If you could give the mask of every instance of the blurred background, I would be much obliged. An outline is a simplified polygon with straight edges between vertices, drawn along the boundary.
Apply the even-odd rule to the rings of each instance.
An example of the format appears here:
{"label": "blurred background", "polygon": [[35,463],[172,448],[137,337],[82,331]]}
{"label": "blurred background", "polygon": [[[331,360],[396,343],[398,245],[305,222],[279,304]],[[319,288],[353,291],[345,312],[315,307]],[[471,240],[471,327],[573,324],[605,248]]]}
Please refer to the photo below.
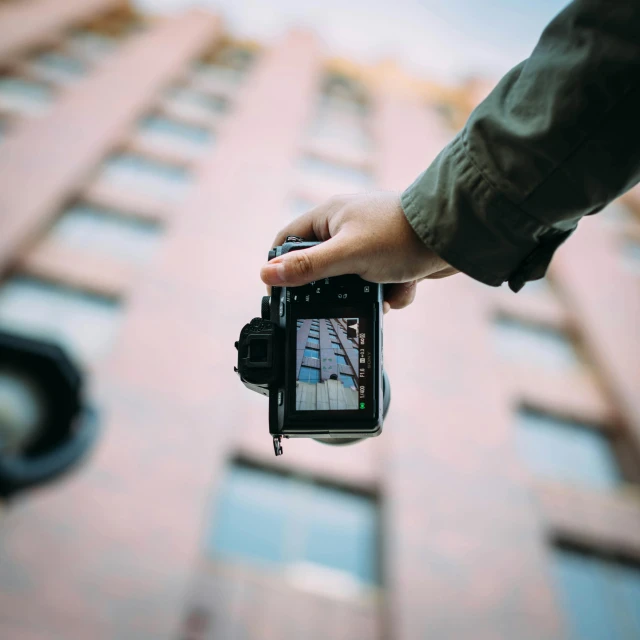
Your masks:
{"label": "blurred background", "polygon": [[[246,390],[232,370],[238,333],[258,311],[264,289],[257,274],[278,228],[334,193],[405,188],[448,142],[503,72],[528,55],[544,27],[565,2],[397,0],[393,3],[227,0],[195,3],[178,0],[3,0],[0,4],[0,330],[58,341],[82,367],[102,431],[95,450],[82,467],[61,481],[3,500],[0,513],[0,637],[10,639],[251,639],[577,638],[625,640],[640,637],[640,296],[640,194],[637,189],[582,225],[555,256],[547,277],[518,293],[485,287],[464,276],[423,283],[413,306],[385,317],[385,364],[394,398],[382,437],[338,449],[303,440],[285,442],[285,456],[275,459],[268,435],[267,400]],[[0,374],[0,401],[14,393]]]}

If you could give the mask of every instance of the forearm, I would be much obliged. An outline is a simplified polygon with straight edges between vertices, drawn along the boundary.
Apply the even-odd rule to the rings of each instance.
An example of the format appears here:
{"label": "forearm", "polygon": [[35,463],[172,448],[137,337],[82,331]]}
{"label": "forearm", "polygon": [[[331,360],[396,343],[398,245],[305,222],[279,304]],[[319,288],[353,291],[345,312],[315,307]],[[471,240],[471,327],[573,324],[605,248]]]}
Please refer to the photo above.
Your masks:
{"label": "forearm", "polygon": [[542,276],[555,248],[571,233],[582,216],[596,212],[640,180],[640,1],[579,0],[569,5],[546,29],[530,58],[509,72],[471,116],[465,128],[403,195],[402,202],[407,218],[424,242],[450,264],[486,284],[498,285],[507,280],[517,291],[527,280]]}

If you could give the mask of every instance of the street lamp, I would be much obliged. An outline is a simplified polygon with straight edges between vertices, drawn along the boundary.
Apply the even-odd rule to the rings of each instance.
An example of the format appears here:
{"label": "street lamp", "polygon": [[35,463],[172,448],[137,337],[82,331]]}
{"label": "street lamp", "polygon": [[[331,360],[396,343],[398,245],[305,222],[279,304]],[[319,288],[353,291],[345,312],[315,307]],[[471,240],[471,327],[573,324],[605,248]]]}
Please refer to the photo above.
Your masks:
{"label": "street lamp", "polygon": [[50,481],[71,469],[86,457],[97,439],[98,423],[96,413],[86,405],[84,394],[84,376],[62,348],[54,343],[0,331],[0,500],[6,500],[15,494]]}

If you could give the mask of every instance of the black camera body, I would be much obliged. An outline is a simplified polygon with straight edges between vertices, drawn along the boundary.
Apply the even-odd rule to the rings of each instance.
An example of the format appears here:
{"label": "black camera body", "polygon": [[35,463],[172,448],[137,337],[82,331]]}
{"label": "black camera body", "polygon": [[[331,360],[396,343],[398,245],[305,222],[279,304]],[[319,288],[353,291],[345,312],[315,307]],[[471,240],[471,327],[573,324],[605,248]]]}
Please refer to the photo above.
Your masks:
{"label": "black camera body", "polygon": [[[283,437],[310,437],[328,444],[344,444],[380,434],[390,399],[389,385],[382,367],[382,317],[383,285],[365,281],[357,275],[345,275],[325,279],[295,288],[272,287],[272,295],[263,297],[261,318],[255,318],[242,329],[238,343],[238,366],[236,370],[245,386],[269,398],[269,429],[272,436],[276,455],[282,454],[281,441]],[[293,250],[306,249],[317,244],[290,235],[284,244],[269,251],[269,260]]]}

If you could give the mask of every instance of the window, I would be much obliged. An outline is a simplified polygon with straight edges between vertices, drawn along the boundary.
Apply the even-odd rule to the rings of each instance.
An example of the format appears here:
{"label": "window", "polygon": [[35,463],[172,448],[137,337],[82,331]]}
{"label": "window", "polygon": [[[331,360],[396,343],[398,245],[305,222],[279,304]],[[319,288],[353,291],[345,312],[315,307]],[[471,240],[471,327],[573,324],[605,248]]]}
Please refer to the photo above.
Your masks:
{"label": "window", "polygon": [[535,365],[558,369],[567,369],[579,366],[579,358],[569,338],[561,332],[545,327],[525,323],[506,317],[499,317],[494,324],[494,334],[498,351],[501,355],[507,359],[525,364],[531,363]]}
{"label": "window", "polygon": [[336,355],[335,357],[336,357],[338,364],[347,365],[349,365],[348,364],[344,356],[340,355]]}
{"label": "window", "polygon": [[311,155],[306,155],[301,160],[300,164],[303,171],[308,174],[333,180],[338,180],[344,182],[363,187],[373,185],[373,179],[369,172],[359,168],[327,160]]}
{"label": "window", "polygon": [[68,37],[66,44],[67,49],[80,57],[85,58],[93,62],[97,62],[109,54],[115,49],[117,42],[116,40],[105,35],[96,33],[89,31],[76,31]]}
{"label": "window", "polygon": [[339,374],[340,379],[344,386],[350,388],[356,388],[356,384],[355,379],[351,376],[344,374]]}
{"label": "window", "polygon": [[309,336],[315,338],[319,338],[319,334],[318,331],[312,330],[309,331]]}
{"label": "window", "polygon": [[255,55],[253,51],[244,47],[230,45],[222,48],[215,52],[215,54],[206,61],[202,61],[197,63],[194,68],[194,75],[206,83],[211,82],[214,86],[218,84],[224,84],[232,86],[240,82],[254,61]]}
{"label": "window", "polygon": [[341,144],[363,152],[371,150],[371,139],[364,122],[358,117],[354,117],[344,113],[337,114],[332,110],[325,107],[317,113],[310,130],[312,139],[322,142],[326,141],[331,144]]}
{"label": "window", "polygon": [[343,73],[335,71],[329,71],[324,75],[321,91],[325,99],[340,99],[359,108],[362,113],[366,112],[366,104],[368,100],[366,87],[361,81],[356,78],[348,76]]}
{"label": "window", "polygon": [[289,209],[293,217],[297,217],[309,211],[317,206],[318,202],[302,197],[294,197],[290,202]]}
{"label": "window", "polygon": [[53,91],[46,84],[16,77],[0,77],[0,109],[15,114],[38,115],[42,114],[48,107],[53,98]]}
{"label": "window", "polygon": [[601,214],[606,222],[615,227],[632,222],[634,217],[627,206],[618,201],[614,201],[605,207]]}
{"label": "window", "polygon": [[233,87],[238,84],[242,79],[243,73],[235,69],[215,64],[203,63],[197,63],[193,72],[193,76],[197,83],[204,89],[209,87],[213,90],[223,87]]}
{"label": "window", "polygon": [[216,63],[235,70],[239,72],[246,72],[254,62],[255,58],[255,52],[245,47],[233,45],[229,45],[221,49],[215,54],[214,59]]}
{"label": "window", "polygon": [[309,367],[303,365],[300,369],[298,380],[301,382],[314,383],[318,383],[320,380],[320,370],[317,368]]}
{"label": "window", "polygon": [[252,468],[244,465],[233,465],[226,475],[219,494],[214,523],[207,533],[206,540],[207,551],[212,555],[291,569],[301,565],[307,570],[314,565],[331,570],[338,576],[346,576],[362,584],[376,584],[378,580],[378,516],[375,500],[340,489],[322,486],[309,481]]}
{"label": "window", "polygon": [[171,147],[177,143],[181,145],[188,145],[198,152],[204,150],[211,141],[213,137],[210,131],[204,127],[184,123],[178,120],[156,115],[145,118],[140,125],[140,130],[146,139],[160,146]]}
{"label": "window", "polygon": [[335,342],[332,341],[331,344],[334,350],[341,350],[342,348],[342,347],[339,343]]}
{"label": "window", "polygon": [[114,157],[106,162],[102,174],[105,179],[119,188],[145,192],[160,199],[176,201],[183,195],[188,185],[189,175],[185,168],[151,160],[137,155],[125,153]]}
{"label": "window", "polygon": [[52,229],[49,237],[72,247],[88,251],[94,251],[139,263],[143,262],[150,258],[157,244],[158,238],[158,225],[87,205],[76,205],[64,212]]}
{"label": "window", "polygon": [[71,56],[60,52],[52,51],[48,51],[36,56],[31,62],[30,66],[41,78],[57,84],[68,84],[74,82],[84,75],[86,71],[85,63]]}
{"label": "window", "polygon": [[307,339],[307,343],[312,345],[312,347],[319,347],[319,340],[314,338],[310,338],[312,337],[308,338]]}
{"label": "window", "polygon": [[319,359],[319,349],[305,348],[304,352],[304,356],[311,358],[314,358]]}
{"label": "window", "polygon": [[579,551],[558,548],[553,551],[552,562],[554,576],[559,589],[559,595],[565,611],[571,639],[580,640],[631,640],[640,638],[640,567],[615,561],[605,559]]}
{"label": "window", "polygon": [[624,240],[623,251],[623,258],[627,267],[632,271],[640,275],[640,243],[639,241],[628,238]]}
{"label": "window", "polygon": [[223,113],[228,109],[229,103],[227,98],[206,93],[187,87],[173,87],[168,94],[168,98],[173,102],[201,115],[208,116],[218,113]]}
{"label": "window", "polygon": [[0,289],[0,326],[19,333],[58,341],[75,355],[85,362],[103,355],[109,347],[117,329],[119,310],[118,304],[110,300],[72,289],[29,278],[16,277],[7,281]]}
{"label": "window", "polygon": [[604,489],[611,488],[620,483],[620,473],[614,453],[606,436],[593,427],[551,416],[528,409],[518,411],[516,436],[520,453],[534,472],[544,476],[589,487]]}

